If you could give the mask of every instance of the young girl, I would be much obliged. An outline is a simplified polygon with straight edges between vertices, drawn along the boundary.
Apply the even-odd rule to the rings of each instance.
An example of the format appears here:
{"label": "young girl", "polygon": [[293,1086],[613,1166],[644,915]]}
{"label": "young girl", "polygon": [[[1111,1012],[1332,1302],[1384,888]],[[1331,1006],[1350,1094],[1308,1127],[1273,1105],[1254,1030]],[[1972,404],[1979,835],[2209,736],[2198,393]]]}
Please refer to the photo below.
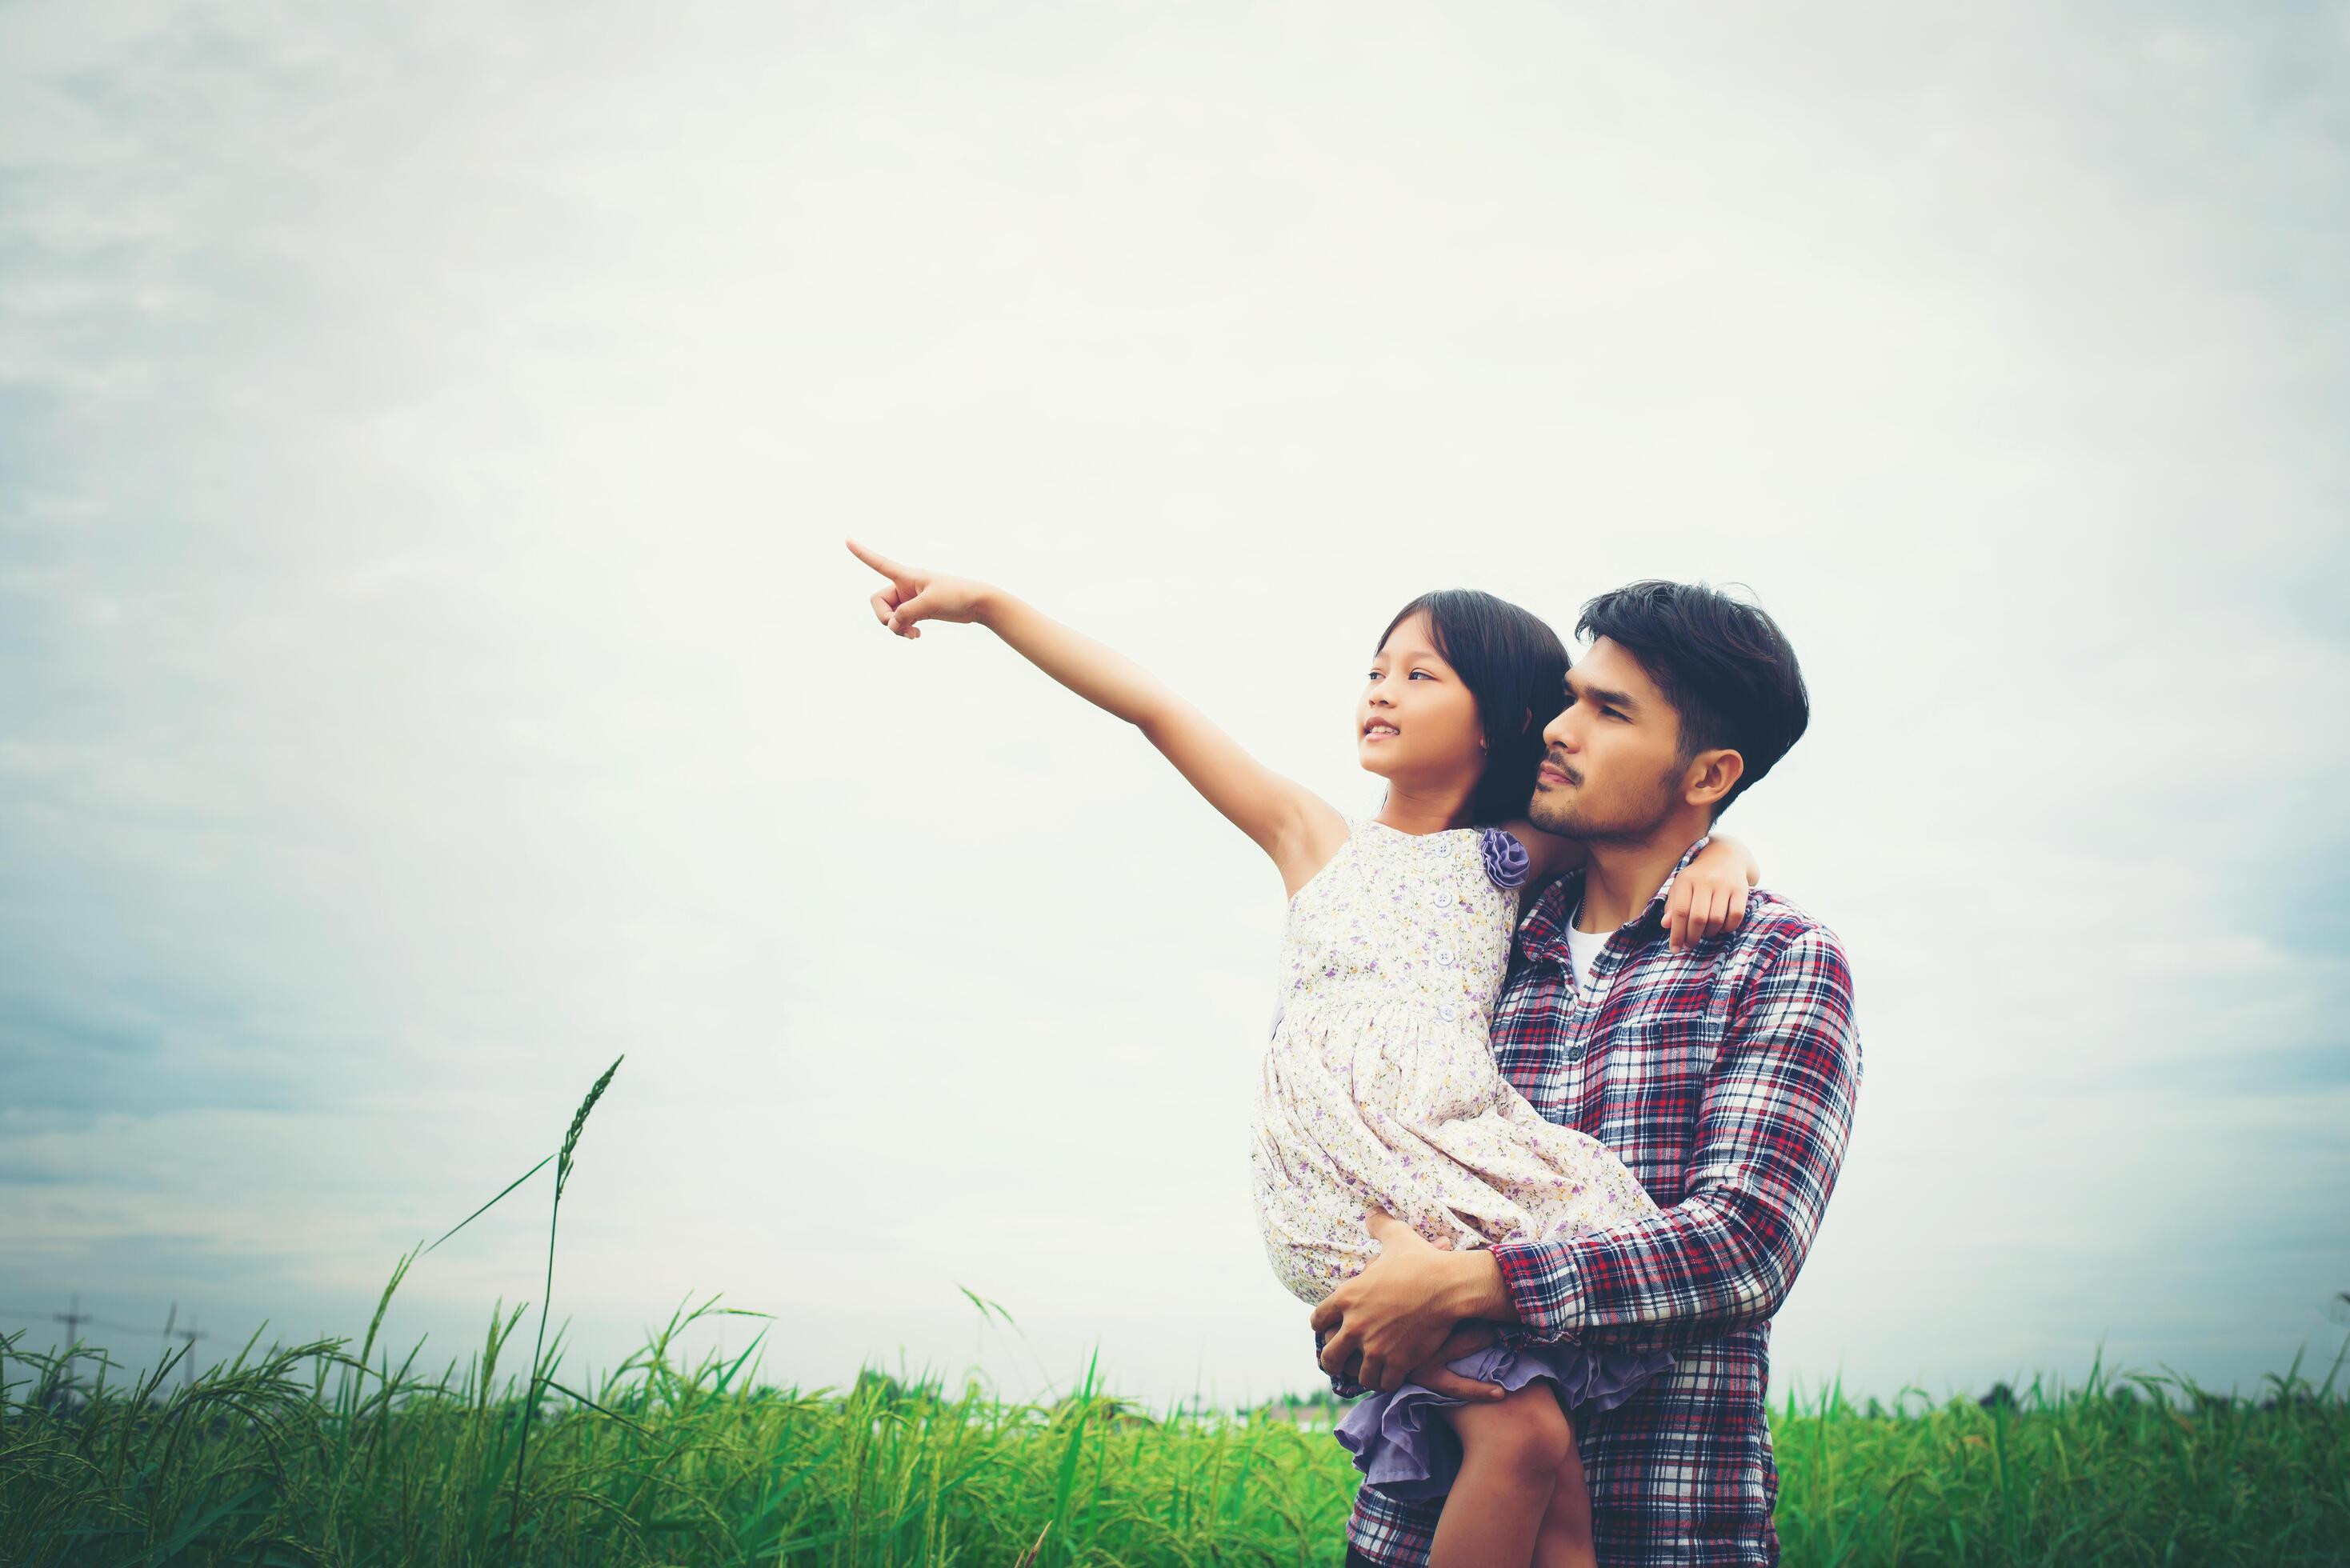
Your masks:
{"label": "young girl", "polygon": [[[1403,609],[1380,638],[1355,718],[1360,764],[1389,784],[1377,817],[1350,820],[1296,783],[1274,774],[1140,668],[993,586],[902,566],[849,541],[849,550],[889,581],[869,602],[888,630],[918,639],[922,621],[979,623],[1072,691],[1138,727],[1210,803],[1269,854],[1290,892],[1281,992],[1252,1120],[1253,1193],[1267,1252],[1283,1284],[1315,1303],[1377,1253],[1364,1224],[1367,1209],[1384,1209],[1438,1245],[1464,1247],[1617,1224],[1657,1210],[1624,1164],[1590,1137],[1544,1121],[1498,1074],[1488,1029],[1513,940],[1520,887],[1582,863],[1581,846],[1535,831],[1523,819],[1545,748],[1540,732],[1562,703],[1568,659],[1557,636],[1534,616],[1490,595],[1459,590],[1428,595]],[[1451,1398],[1416,1382],[1357,1403],[1337,1432],[1369,1482],[1401,1496],[1447,1499],[1433,1542],[1433,1568],[1592,1565],[1589,1514],[1565,1410],[1612,1407],[1671,1363],[1668,1355],[1537,1345],[1479,1351],[1452,1368],[1504,1390],[1497,1402]],[[1718,836],[1676,882],[1668,918],[1693,941],[1738,925],[1754,872],[1742,846]]]}

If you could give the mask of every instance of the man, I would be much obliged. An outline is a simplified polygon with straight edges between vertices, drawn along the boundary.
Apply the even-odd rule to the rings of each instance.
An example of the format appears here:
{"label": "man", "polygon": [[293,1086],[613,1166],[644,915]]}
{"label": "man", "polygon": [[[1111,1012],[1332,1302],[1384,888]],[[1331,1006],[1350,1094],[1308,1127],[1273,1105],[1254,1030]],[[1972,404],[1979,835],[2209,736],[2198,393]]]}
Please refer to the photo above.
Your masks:
{"label": "man", "polygon": [[[1441,1251],[1384,1213],[1368,1217],[1383,1253],[1313,1312],[1326,1372],[1386,1389],[1409,1378],[1450,1393],[1473,1389],[1443,1362],[1491,1340],[1483,1321],[1530,1340],[1669,1350],[1676,1365],[1616,1409],[1579,1415],[1575,1433],[1603,1564],[1776,1564],[1776,1474],[1765,1417],[1768,1326],[1805,1258],[1842,1164],[1862,1068],[1846,958],[1832,933],[1790,903],[1758,888],[1738,929],[1690,946],[1661,921],[1671,882],[1706,842],[1716,816],[1782,757],[1807,726],[1809,702],[1793,650],[1768,615],[1708,587],[1650,580],[1600,596],[1585,607],[1577,629],[1593,646],[1567,677],[1566,708],[1544,728],[1548,754],[1528,814],[1534,826],[1586,842],[1589,865],[1547,887],[1523,918],[1492,1035],[1501,1070],[1544,1116],[1596,1137],[1624,1159],[1664,1212],[1571,1238]],[[1439,1505],[1399,1503],[1366,1486],[1348,1526],[1350,1564],[1425,1563]]]}

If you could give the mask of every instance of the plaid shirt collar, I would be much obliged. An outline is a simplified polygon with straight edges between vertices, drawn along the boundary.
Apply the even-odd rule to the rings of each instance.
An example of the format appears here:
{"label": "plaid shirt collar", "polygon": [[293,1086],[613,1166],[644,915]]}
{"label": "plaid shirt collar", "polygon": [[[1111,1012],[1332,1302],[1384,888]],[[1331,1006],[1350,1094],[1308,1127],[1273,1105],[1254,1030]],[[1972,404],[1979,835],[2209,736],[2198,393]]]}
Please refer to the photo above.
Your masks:
{"label": "plaid shirt collar", "polygon": [[[1520,924],[1518,940],[1522,952],[1564,954],[1569,927],[1581,898],[1586,871],[1581,867],[1559,876],[1542,893]],[[1678,877],[1711,842],[1711,833],[1698,838],[1677,862],[1638,916],[1620,929],[1638,946],[1662,931],[1665,904]]]}

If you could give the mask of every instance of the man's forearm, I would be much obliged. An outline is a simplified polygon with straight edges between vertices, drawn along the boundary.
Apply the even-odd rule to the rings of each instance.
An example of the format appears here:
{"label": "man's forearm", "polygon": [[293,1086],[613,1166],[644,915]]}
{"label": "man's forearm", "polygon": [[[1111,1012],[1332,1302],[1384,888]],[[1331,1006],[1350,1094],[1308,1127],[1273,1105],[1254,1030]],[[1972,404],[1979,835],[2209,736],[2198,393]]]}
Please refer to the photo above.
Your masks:
{"label": "man's forearm", "polygon": [[1765,1320],[1777,1311],[1804,1261],[1836,1179],[1848,1140],[1860,1075],[1860,1047],[1852,1024],[1850,978],[1841,950],[1823,928],[1803,932],[1748,979],[1708,1075],[1678,1202],[1653,1216],[1576,1235],[1504,1243],[1494,1250],[1517,1318],[1537,1338],[1586,1337],[1637,1343],[1686,1343]]}
{"label": "man's forearm", "polygon": [[1490,1249],[1480,1247],[1461,1251],[1448,1258],[1446,1278],[1440,1299],[1447,1314],[1455,1320],[1477,1320],[1513,1324],[1519,1321],[1519,1314],[1499,1265]]}
{"label": "man's forearm", "polygon": [[1752,1201],[1725,1201],[1723,1194],[1707,1193],[1648,1219],[1570,1237],[1507,1243],[1494,1250],[1493,1271],[1511,1303],[1506,1320],[1522,1324],[1539,1340],[1649,1345],[1700,1342],[1774,1314],[1803,1262],[1814,1220]]}

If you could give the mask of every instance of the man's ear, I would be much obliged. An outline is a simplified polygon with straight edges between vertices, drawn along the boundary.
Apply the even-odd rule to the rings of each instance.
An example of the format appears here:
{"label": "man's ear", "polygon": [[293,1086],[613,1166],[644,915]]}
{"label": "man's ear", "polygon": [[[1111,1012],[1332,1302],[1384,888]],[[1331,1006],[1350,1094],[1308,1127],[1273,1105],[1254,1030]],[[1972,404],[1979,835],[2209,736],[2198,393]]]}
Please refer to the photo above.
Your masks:
{"label": "man's ear", "polygon": [[1701,752],[1693,758],[1685,775],[1684,801],[1690,805],[1717,809],[1725,796],[1734,789],[1743,774],[1743,756],[1734,749],[1720,748]]}

